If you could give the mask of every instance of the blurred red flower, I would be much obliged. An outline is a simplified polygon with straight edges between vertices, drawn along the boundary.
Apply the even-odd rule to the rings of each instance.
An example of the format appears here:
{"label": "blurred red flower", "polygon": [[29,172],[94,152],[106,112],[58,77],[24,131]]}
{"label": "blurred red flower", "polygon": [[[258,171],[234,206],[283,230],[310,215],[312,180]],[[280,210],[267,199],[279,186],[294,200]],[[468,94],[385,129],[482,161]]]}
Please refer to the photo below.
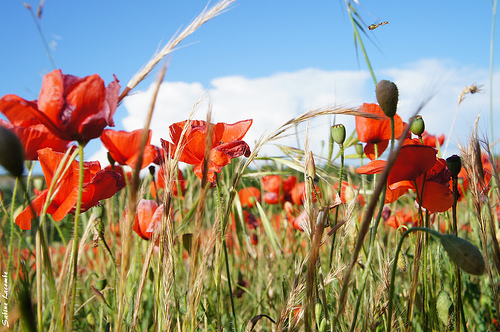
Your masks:
{"label": "blurred red flower", "polygon": [[[112,158],[120,165],[127,165],[134,168],[139,154],[142,136],[142,128],[131,132],[123,131],[117,131],[109,129],[104,129],[100,137],[100,138],[104,146],[109,152]],[[152,131],[149,129],[148,136],[145,148],[141,168],[142,169],[155,161],[158,157],[160,149],[150,144]]]}
{"label": "blurred red flower", "polygon": [[0,125],[13,131],[20,140],[24,150],[26,160],[38,160],[37,150],[45,148],[50,148],[54,151],[61,152],[65,152],[69,142],[61,139],[52,134],[43,124],[37,124],[24,127],[22,126],[16,126],[4,120],[0,119]]}
{"label": "blurred red flower", "polygon": [[[112,171],[102,170],[99,161],[92,161],[90,162],[84,162],[84,175],[83,192],[81,210],[83,212],[98,204],[101,199],[105,199],[111,197],[117,192],[123,188],[123,181],[121,175]],[[79,162],[73,161],[66,172],[61,176],[52,201],[49,206],[47,212],[51,214],[54,220],[59,221],[64,218],[67,214],[75,212],[78,198],[79,168]],[[54,152],[49,147],[38,151],[39,159],[46,181],[50,186],[55,172],[64,156],[64,153]],[[31,228],[31,219],[34,218],[29,205],[16,218],[16,223],[21,229],[26,230]],[[48,194],[48,189],[44,189],[32,202],[34,208],[37,216],[41,214],[44,205]]]}
{"label": "blurred red flower", "polygon": [[100,136],[105,126],[114,126],[113,116],[116,111],[120,86],[116,78],[106,88],[103,81],[97,74],[81,78],[71,75],[64,75],[61,70],[54,70],[44,76],[38,101],[27,101],[15,95],[6,95],[0,99],[0,110],[9,120],[13,124],[17,126],[27,126],[39,123],[43,123],[53,134],[62,139],[70,141],[75,140],[84,142]]}
{"label": "blurred red flower", "polygon": [[438,142],[440,147],[441,146],[444,144],[445,139],[445,135],[443,134],[442,134],[438,137],[437,137],[434,135],[429,134],[428,132],[424,131],[423,135],[422,133],[422,138],[424,145],[430,146],[436,148],[438,147]]}
{"label": "blurred red flower", "polygon": [[262,178],[263,183],[264,197],[264,201],[268,204],[274,204],[283,203],[287,201],[291,202],[292,198],[291,193],[296,184],[297,179],[294,175],[290,176],[284,180],[278,175],[269,175]]}
{"label": "blurred red flower", "polygon": [[[154,183],[151,185],[150,192],[153,198],[156,198],[161,189],[166,189],[165,178],[165,171],[163,166],[160,166],[156,183],[156,191]],[[186,188],[186,182],[183,176],[182,171],[178,169],[177,174],[178,174],[177,179],[173,179],[172,192],[175,197],[179,197],[179,186],[181,190],[181,197],[183,196]]]}
{"label": "blurred red flower", "polygon": [[389,217],[386,222],[387,225],[396,229],[397,229],[401,226],[412,226],[414,222],[412,213],[410,212],[399,211]]}
{"label": "blurred red flower", "polygon": [[258,188],[254,187],[248,187],[241,189],[238,193],[241,205],[244,208],[251,208],[256,205],[255,201],[260,203],[261,199],[261,192]]}
{"label": "blurred red flower", "polygon": [[163,213],[163,204],[159,206],[154,200],[149,200],[141,199],[137,206],[136,213],[133,226],[133,230],[142,238],[146,240],[149,240],[156,227],[160,227]]}
{"label": "blurred red flower", "polygon": [[[376,115],[381,119],[375,119],[358,116],[355,117],[356,129],[359,141],[366,143],[364,150],[367,157],[372,160],[376,159],[375,150],[375,143],[377,146],[377,153],[378,157],[384,152],[388,145],[391,138],[391,125],[390,118],[385,115],[379,105],[375,104],[364,103],[357,111],[369,113],[369,114]],[[395,138],[398,138],[403,133],[403,122],[397,113],[394,117],[395,127]]]}
{"label": "blurred red flower", "polygon": [[[353,200],[356,199],[358,203],[362,206],[366,203],[365,202],[364,197],[360,194],[359,193],[357,197],[355,197],[357,191],[357,187],[355,185],[351,184],[351,185],[346,181],[342,181],[341,186],[341,191],[340,198],[342,203],[347,204],[345,203],[349,203]],[[335,183],[333,186],[334,191],[337,192],[339,187],[338,183]]]}
{"label": "blurred red flower", "polygon": [[[254,121],[250,119],[231,124],[221,123],[214,124],[213,129],[208,167],[207,180],[213,183],[215,180],[215,173],[220,173],[223,167],[231,162],[231,159],[239,157],[243,155],[246,157],[250,156],[250,149],[246,142],[241,140],[245,135]],[[192,121],[184,121],[172,124],[169,128],[170,130],[171,143],[162,139],[162,147],[173,156],[177,148],[182,148],[181,161],[194,166],[194,172],[198,178],[202,179],[203,173],[203,165],[207,128],[206,122],[202,120],[194,120]],[[181,135],[185,125],[188,126],[182,141],[181,140]]]}

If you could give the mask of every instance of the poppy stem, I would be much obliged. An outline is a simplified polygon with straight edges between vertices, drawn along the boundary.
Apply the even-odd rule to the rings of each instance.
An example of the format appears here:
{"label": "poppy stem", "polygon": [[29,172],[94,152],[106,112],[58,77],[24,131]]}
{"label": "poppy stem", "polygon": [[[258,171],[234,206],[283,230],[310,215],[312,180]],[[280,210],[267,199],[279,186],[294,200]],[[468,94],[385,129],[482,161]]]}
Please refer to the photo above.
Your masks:
{"label": "poppy stem", "polygon": [[[338,191],[339,198],[341,196],[342,190],[342,181],[344,165],[344,148],[343,144],[339,144],[341,161],[339,172]],[[329,267],[331,270],[333,259],[334,246],[336,238],[336,232],[335,232],[332,237],[330,255]],[[336,207],[335,217],[333,221],[332,227],[336,227],[338,220],[339,209],[340,205]]]}
{"label": "poppy stem", "polygon": [[[461,332],[461,325],[460,316],[462,311],[463,311],[461,295],[462,290],[461,283],[461,272],[458,266],[455,266],[455,278],[456,286],[454,287],[456,308],[455,312],[456,320],[455,318],[456,324],[456,330]],[[452,211],[453,229],[452,231],[455,236],[458,236],[457,215],[457,204],[459,192],[458,191],[458,176],[454,174],[452,176],[453,192],[454,202],[453,200]]]}
{"label": "poppy stem", "polygon": [[77,264],[78,262],[79,236],[79,224],[82,201],[83,190],[84,170],[83,151],[84,143],[78,141],[79,161],[79,174],[78,197],[74,218],[72,252],[71,251],[70,270],[70,275],[68,281],[68,286],[66,294],[66,297],[70,297],[70,302],[69,311],[67,317],[69,325],[68,324],[67,330],[72,330],[73,326],[73,319],[75,303],[76,291]]}

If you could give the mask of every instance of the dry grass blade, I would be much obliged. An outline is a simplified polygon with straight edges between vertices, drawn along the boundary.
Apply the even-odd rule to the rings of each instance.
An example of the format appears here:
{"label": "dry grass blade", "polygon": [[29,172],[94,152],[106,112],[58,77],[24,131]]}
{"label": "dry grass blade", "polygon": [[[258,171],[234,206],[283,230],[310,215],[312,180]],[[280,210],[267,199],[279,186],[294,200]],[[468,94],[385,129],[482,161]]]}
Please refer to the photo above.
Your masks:
{"label": "dry grass blade", "polygon": [[172,52],[180,42],[193,33],[204,24],[210,20],[224,12],[234,0],[222,0],[209,9],[205,8],[181,33],[175,36],[156,54],[153,57],[146,65],[137,72],[127,84],[126,88],[124,89],[119,98],[119,102],[134,88],[143,80],[164,57]]}
{"label": "dry grass blade", "polygon": [[132,236],[132,228],[135,217],[137,202],[137,194],[140,182],[139,175],[141,166],[143,161],[144,151],[150,124],[157,96],[166,71],[166,67],[164,67],[157,81],[157,85],[152,99],[151,104],[143,130],[140,150],[133,173],[132,181],[128,203],[128,210],[127,217],[124,223],[121,223],[121,231],[123,235],[123,240],[122,244],[123,248],[122,252],[120,278],[121,282],[119,284],[117,297],[118,305],[118,317],[115,331],[121,331],[121,325],[123,322],[122,315],[123,315],[126,298],[125,294],[127,275],[129,270]]}

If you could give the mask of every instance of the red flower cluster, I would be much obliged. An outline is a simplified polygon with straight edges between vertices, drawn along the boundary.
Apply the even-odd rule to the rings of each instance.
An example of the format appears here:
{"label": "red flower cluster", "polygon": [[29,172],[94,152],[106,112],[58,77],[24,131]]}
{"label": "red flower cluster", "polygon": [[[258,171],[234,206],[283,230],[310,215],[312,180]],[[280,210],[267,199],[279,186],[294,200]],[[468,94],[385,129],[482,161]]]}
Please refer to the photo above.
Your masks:
{"label": "red flower cluster", "polygon": [[[111,197],[117,192],[122,189],[125,183],[120,174],[112,171],[102,170],[98,161],[93,162],[84,162],[84,179],[81,212],[83,212],[98,204],[101,199],[105,199]],[[73,161],[66,172],[57,180],[59,184],[53,192],[55,193],[47,211],[57,221],[61,220],[69,213],[74,213],[78,199],[79,165],[78,161]],[[52,151],[49,147],[38,151],[39,159],[45,178],[48,184],[52,183],[53,178],[56,171],[64,156],[64,154]],[[21,229],[26,230],[31,228],[31,219],[34,217],[29,206],[16,217],[16,223]],[[33,200],[32,204],[37,215],[40,215],[48,197],[48,189],[45,189]]]}
{"label": "red flower cluster", "polygon": [[[253,120],[245,120],[233,124],[219,123],[213,125],[209,160],[208,167],[207,180],[213,183],[215,180],[215,173],[220,173],[223,167],[229,164],[232,158],[236,158],[241,156],[250,157],[250,147],[242,140],[252,124]],[[184,121],[172,124],[169,128],[172,143],[161,139],[162,147],[173,156],[177,148],[181,148],[182,150],[180,161],[193,165],[196,176],[201,179],[203,175],[203,164],[207,131],[207,125],[205,121],[200,120]],[[181,142],[181,135],[186,125],[187,129]]]}
{"label": "red flower cluster", "polygon": [[[417,197],[417,202],[423,207],[432,212],[443,212],[448,210],[453,204],[453,194],[450,188],[450,183],[451,177],[446,165],[446,161],[436,157],[436,150],[430,146],[420,145],[416,142],[412,140],[407,140],[410,144],[402,147],[388,177],[387,184],[387,191],[385,201],[387,203],[393,202],[405,193],[410,189],[415,190]],[[362,167],[357,168],[356,172],[360,174],[372,174],[381,173],[385,167],[387,161],[379,160],[375,160]]]}

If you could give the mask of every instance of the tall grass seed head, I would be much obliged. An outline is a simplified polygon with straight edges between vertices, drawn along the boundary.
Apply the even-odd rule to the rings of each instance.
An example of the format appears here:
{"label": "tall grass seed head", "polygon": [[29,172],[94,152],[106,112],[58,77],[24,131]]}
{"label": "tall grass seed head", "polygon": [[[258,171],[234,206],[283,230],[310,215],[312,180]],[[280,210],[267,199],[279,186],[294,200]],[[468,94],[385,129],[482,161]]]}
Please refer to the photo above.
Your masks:
{"label": "tall grass seed head", "polygon": [[462,165],[460,157],[456,155],[452,155],[446,159],[447,165],[447,167],[453,177],[457,177],[461,170]]}
{"label": "tall grass seed head", "polygon": [[18,137],[10,130],[0,125],[0,164],[10,173],[15,177],[19,177],[23,174],[24,170],[24,150],[22,145]]}
{"label": "tall grass seed head", "polygon": [[440,239],[442,245],[454,263],[467,273],[475,275],[483,275],[485,268],[485,264],[483,256],[477,247],[468,241],[466,240],[451,234],[444,234]]}
{"label": "tall grass seed head", "polygon": [[381,80],[376,87],[376,96],[377,100],[385,115],[389,117],[394,117],[395,113],[396,115],[399,94],[396,84],[387,80]]}
{"label": "tall grass seed head", "polygon": [[338,145],[342,145],[345,141],[346,137],[346,133],[345,126],[342,124],[337,124],[331,127],[331,134],[333,139]]}
{"label": "tall grass seed head", "polygon": [[307,172],[306,170],[307,175],[313,179],[316,177],[316,170],[314,158],[313,154],[310,150],[309,154],[309,158],[307,166]]}
{"label": "tall grass seed head", "polygon": [[419,137],[424,133],[425,129],[425,123],[422,117],[423,116],[417,115],[412,119],[413,121],[410,128],[411,132],[415,135],[419,136]]}

